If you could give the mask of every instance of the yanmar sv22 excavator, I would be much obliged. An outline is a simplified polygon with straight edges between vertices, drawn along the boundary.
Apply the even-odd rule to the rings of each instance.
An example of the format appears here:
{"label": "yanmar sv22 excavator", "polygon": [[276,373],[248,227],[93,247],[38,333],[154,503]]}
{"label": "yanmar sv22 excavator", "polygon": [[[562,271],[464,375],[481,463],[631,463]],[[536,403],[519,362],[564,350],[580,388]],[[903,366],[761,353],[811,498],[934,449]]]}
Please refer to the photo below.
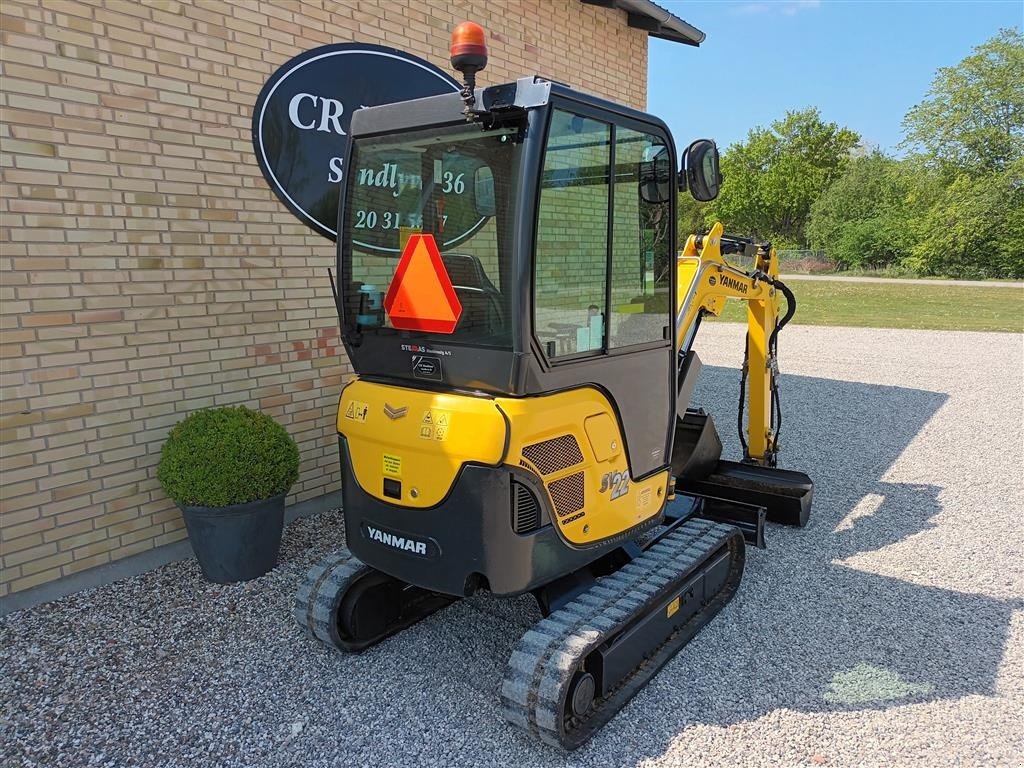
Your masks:
{"label": "yanmar sv22 excavator", "polygon": [[[462,92],[358,110],[353,116],[339,216],[336,297],[347,353],[358,374],[342,391],[337,418],[347,545],[315,565],[300,585],[294,604],[295,619],[314,638],[343,651],[360,651],[466,595],[535,595],[543,618],[522,636],[510,657],[499,695],[506,720],[542,741],[571,751],[587,740],[720,610],[739,587],[747,544],[763,546],[766,520],[802,527],[808,520],[813,484],[805,474],[776,468],[780,417],[776,338],[795,310],[794,296],[779,279],[772,247],[724,234],[720,224],[677,249],[675,200],[683,184],[700,201],[715,197],[720,180],[717,148],[706,139],[690,145],[681,171],[670,131],[660,119],[535,76],[476,90],[475,75],[487,63],[483,29],[468,23],[456,28],[451,61],[467,82]],[[740,400],[741,462],[726,461],[711,416],[688,406],[701,365],[691,348],[702,317],[718,313],[729,298],[747,302],[749,326]],[[753,257],[747,271],[730,265],[722,254]]]}

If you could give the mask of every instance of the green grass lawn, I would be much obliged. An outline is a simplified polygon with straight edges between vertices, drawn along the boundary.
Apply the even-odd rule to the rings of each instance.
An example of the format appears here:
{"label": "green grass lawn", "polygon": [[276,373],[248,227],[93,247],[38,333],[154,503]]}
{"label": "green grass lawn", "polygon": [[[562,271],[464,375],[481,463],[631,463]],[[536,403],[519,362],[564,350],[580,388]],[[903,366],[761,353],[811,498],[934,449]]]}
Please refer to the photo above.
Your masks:
{"label": "green grass lawn", "polygon": [[[791,280],[788,284],[799,302],[793,324],[924,329],[989,331],[1024,331],[1024,290],[1016,288],[880,283],[869,283]],[[719,320],[730,322],[746,322],[745,307],[741,302],[729,301]]]}

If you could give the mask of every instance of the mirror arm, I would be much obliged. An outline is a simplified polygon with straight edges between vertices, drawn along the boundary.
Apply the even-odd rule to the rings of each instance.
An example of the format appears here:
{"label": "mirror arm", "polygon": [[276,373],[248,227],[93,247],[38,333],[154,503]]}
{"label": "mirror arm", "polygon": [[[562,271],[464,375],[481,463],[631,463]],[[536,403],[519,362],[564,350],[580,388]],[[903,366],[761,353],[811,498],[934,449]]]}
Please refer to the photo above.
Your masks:
{"label": "mirror arm", "polygon": [[687,175],[685,165],[677,172],[677,180],[678,192],[685,192],[688,190]]}

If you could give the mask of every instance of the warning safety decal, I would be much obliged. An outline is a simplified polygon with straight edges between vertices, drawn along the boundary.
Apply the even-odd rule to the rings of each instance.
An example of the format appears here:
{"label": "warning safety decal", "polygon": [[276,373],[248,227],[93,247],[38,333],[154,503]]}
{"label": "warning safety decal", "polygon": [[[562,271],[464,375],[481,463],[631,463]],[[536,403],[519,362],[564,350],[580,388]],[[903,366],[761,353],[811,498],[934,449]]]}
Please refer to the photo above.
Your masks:
{"label": "warning safety decal", "polygon": [[400,330],[416,330],[447,334],[453,333],[462,312],[462,307],[450,279],[433,235],[427,234],[411,234],[407,242],[384,300],[384,307],[394,327]]}

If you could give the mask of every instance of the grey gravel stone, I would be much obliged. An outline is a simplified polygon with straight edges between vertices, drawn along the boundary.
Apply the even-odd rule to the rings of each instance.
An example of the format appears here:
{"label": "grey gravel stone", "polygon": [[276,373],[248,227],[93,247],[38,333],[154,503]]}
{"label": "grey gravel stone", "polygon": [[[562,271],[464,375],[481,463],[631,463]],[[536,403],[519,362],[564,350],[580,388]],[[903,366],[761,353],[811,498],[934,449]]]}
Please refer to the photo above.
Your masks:
{"label": "grey gravel stone", "polygon": [[[1024,765],[1024,573],[1023,336],[1009,334],[796,327],[782,333],[783,465],[807,471],[817,482],[811,525],[802,531],[770,526],[767,551],[751,550],[740,594],[589,745],[567,757],[534,743],[499,720],[498,690],[507,658],[519,637],[540,617],[531,598],[463,600],[360,655],[342,656],[307,638],[290,616],[292,594],[299,577],[320,555],[343,544],[342,516],[335,510],[288,526],[279,567],[256,581],[223,587],[202,582],[196,562],[187,561],[0,619],[0,765],[7,766],[762,766],[867,766]],[[698,342],[706,370],[697,397],[714,413],[728,453],[736,456],[735,406],[743,328],[707,323]]]}

